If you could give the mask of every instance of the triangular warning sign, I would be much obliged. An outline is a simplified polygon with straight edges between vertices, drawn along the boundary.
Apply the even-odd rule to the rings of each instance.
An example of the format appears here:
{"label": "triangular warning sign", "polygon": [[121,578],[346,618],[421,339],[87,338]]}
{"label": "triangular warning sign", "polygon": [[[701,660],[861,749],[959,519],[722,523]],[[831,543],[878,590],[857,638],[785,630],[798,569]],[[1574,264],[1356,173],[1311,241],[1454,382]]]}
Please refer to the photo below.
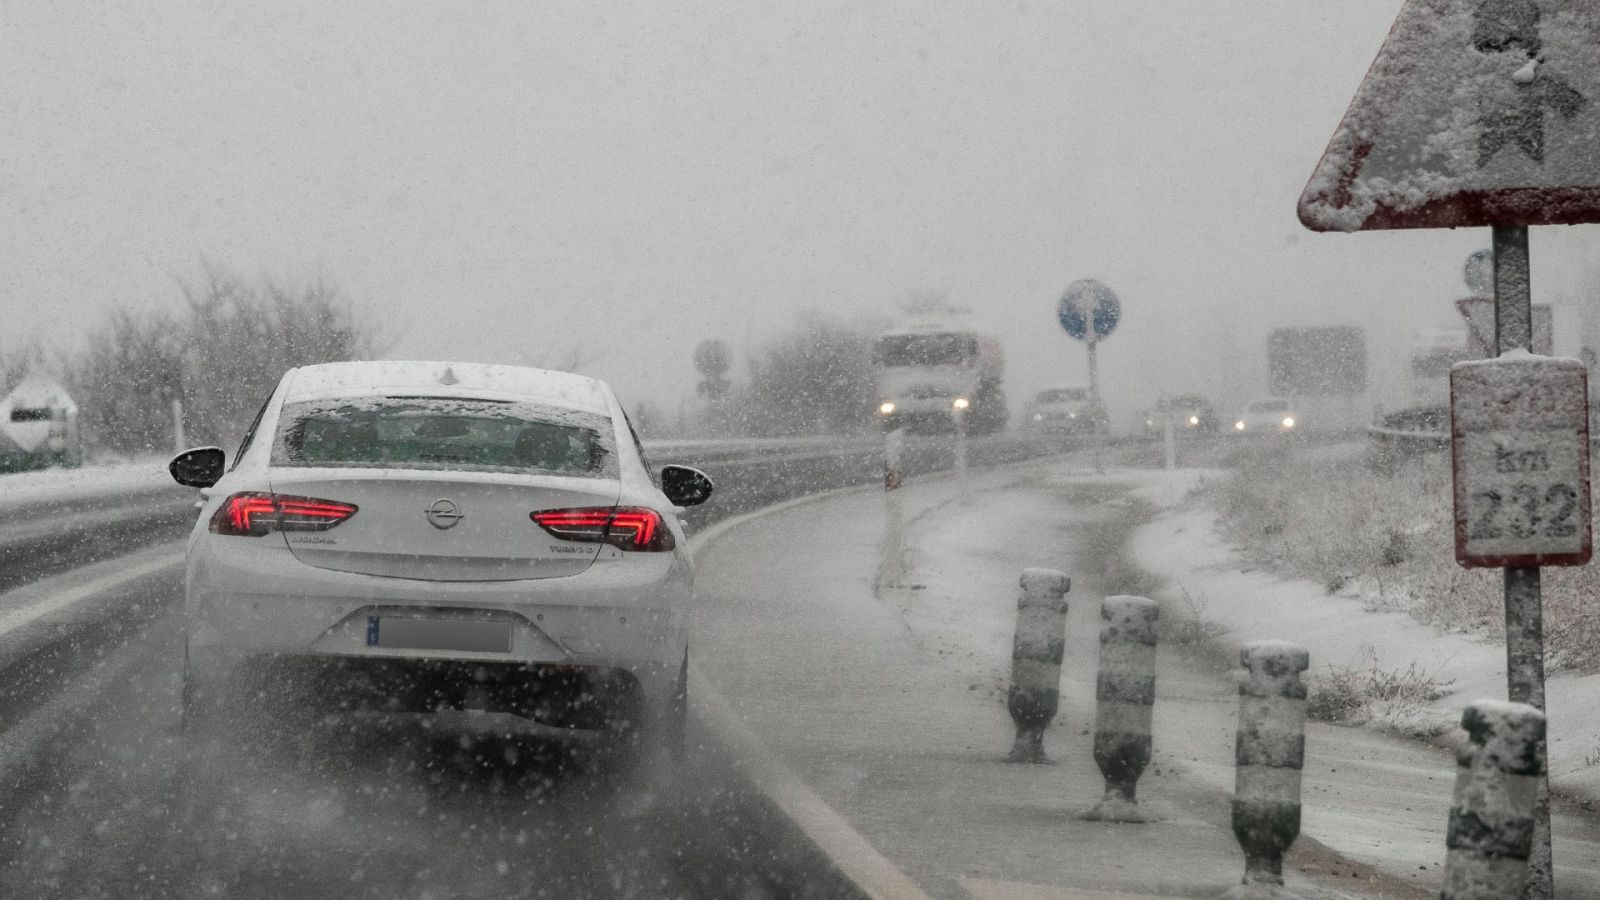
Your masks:
{"label": "triangular warning sign", "polygon": [[1299,218],[1310,229],[1321,231],[1511,225],[1600,223],[1600,0],[1407,0],[1298,203]]}

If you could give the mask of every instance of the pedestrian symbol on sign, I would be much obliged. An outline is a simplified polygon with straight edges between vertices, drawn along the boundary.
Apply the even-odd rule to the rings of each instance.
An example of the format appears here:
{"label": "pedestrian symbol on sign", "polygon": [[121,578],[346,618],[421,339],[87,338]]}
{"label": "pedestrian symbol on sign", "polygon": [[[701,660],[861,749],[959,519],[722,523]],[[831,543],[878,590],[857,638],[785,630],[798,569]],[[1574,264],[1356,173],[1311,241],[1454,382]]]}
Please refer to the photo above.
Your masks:
{"label": "pedestrian symbol on sign", "polygon": [[1545,107],[1549,107],[1569,121],[1585,106],[1586,98],[1559,77],[1540,71],[1544,62],[1539,35],[1540,11],[1531,0],[1483,0],[1475,11],[1473,46],[1478,52],[1486,54],[1514,54],[1512,65],[1519,59],[1526,60],[1512,72],[1511,79],[1516,86],[1515,97],[1485,96],[1480,99],[1478,165],[1483,168],[1503,147],[1514,143],[1532,162],[1543,163],[1545,156]]}

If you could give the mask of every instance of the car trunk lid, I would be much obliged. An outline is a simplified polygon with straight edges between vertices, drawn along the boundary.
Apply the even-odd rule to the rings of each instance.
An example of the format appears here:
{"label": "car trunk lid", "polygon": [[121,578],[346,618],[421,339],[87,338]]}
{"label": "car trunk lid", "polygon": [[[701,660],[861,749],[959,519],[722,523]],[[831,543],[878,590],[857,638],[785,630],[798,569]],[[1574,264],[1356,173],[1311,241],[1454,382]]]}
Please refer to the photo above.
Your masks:
{"label": "car trunk lid", "polygon": [[550,509],[615,506],[621,484],[613,478],[396,470],[364,470],[285,467],[272,469],[270,479],[274,492],[355,504],[359,511],[329,531],[284,534],[290,550],[299,561],[318,568],[379,576],[448,581],[495,581],[572,576],[585,571],[602,552],[621,553],[611,546],[558,539],[531,521],[532,512]]}

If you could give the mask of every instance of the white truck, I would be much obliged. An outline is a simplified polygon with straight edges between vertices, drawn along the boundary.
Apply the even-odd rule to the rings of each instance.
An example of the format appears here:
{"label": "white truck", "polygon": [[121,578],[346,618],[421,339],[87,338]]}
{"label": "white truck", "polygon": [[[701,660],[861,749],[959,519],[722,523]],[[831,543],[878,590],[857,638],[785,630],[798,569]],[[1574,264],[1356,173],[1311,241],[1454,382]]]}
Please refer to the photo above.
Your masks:
{"label": "white truck", "polygon": [[958,414],[971,434],[993,433],[1004,428],[1008,415],[1003,387],[1004,357],[999,341],[946,319],[918,319],[878,337],[874,355],[879,417],[890,427],[904,427],[909,431],[926,433],[953,430]]}

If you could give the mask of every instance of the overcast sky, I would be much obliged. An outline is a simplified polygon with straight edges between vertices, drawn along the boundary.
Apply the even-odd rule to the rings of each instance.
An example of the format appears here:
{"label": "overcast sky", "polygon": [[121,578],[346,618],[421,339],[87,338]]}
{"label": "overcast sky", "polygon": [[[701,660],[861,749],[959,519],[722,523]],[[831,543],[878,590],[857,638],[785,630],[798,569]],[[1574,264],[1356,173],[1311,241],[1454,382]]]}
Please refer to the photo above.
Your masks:
{"label": "overcast sky", "polygon": [[[1126,319],[1101,353],[1111,404],[1120,415],[1152,400],[1161,383],[1233,398],[1265,388],[1265,332],[1279,325],[1368,325],[1376,375],[1396,373],[1413,328],[1451,324],[1463,257],[1489,240],[1486,231],[1311,235],[1294,218],[1296,198],[1400,6],[1397,0],[1097,0],[1093,2],[648,2],[51,4],[0,2],[0,318],[0,347],[14,349],[31,335],[66,346],[112,302],[175,305],[175,279],[194,275],[203,256],[232,271],[294,277],[323,273],[396,326],[393,356],[530,362],[578,345],[599,356],[590,368],[629,397],[673,406],[693,389],[692,344],[719,335],[742,351],[779,331],[803,308],[891,318],[908,290],[942,290],[1006,343],[1014,399],[1045,382],[1083,380],[1085,354],[1053,322],[1055,299],[1070,280],[1095,276],[1121,293]],[[1591,228],[1536,230],[1535,297],[1577,307],[1597,241]]]}

